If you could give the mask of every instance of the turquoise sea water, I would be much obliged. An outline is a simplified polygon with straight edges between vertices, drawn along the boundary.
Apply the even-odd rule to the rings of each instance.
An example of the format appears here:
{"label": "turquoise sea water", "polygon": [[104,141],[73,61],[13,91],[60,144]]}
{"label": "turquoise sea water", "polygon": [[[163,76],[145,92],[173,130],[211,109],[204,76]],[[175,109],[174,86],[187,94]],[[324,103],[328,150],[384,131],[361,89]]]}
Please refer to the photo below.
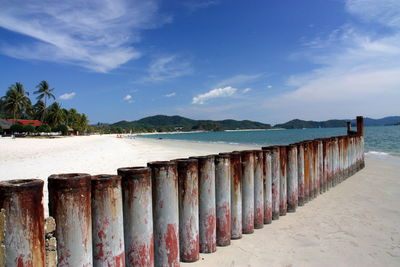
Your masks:
{"label": "turquoise sea water", "polygon": [[[141,138],[157,138],[206,142],[238,144],[247,144],[263,146],[277,144],[288,144],[309,139],[319,138],[342,135],[346,135],[346,128],[319,128],[317,129],[304,129],[282,130],[243,131],[208,132],[180,133],[168,134],[140,135]],[[400,126],[380,126],[378,127],[365,127],[365,147],[367,152],[376,153],[386,153],[396,155],[400,155]]]}

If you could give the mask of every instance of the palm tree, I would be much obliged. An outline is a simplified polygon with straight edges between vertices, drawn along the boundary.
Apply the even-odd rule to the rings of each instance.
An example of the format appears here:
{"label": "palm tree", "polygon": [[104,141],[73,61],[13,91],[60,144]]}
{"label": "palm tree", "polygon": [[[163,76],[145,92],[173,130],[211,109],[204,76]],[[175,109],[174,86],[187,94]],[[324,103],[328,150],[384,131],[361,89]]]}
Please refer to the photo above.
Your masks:
{"label": "palm tree", "polygon": [[3,99],[5,103],[4,104],[5,111],[15,120],[17,115],[22,116],[25,110],[29,108],[31,102],[28,96],[28,92],[25,91],[23,84],[16,82],[15,84],[10,86],[6,94]]}
{"label": "palm tree", "polygon": [[59,103],[55,102],[50,105],[48,109],[49,111],[48,115],[48,119],[49,125],[54,126],[56,126],[62,123],[64,119],[64,113]]}
{"label": "palm tree", "polygon": [[45,109],[42,115],[41,121],[42,119],[42,122],[45,116],[47,103],[47,99],[51,99],[52,97],[55,101],[55,97],[54,94],[50,93],[54,90],[54,88],[50,88],[48,82],[43,80],[35,87],[39,89],[33,93],[35,94],[39,94],[37,97],[38,100],[40,100],[44,99],[44,103]]}
{"label": "palm tree", "polygon": [[[34,106],[33,105],[34,113],[34,118],[38,120],[41,120],[44,116],[45,111],[46,109],[45,104],[42,100],[38,100]],[[46,119],[45,117],[44,120],[42,120],[43,123],[45,119]]]}

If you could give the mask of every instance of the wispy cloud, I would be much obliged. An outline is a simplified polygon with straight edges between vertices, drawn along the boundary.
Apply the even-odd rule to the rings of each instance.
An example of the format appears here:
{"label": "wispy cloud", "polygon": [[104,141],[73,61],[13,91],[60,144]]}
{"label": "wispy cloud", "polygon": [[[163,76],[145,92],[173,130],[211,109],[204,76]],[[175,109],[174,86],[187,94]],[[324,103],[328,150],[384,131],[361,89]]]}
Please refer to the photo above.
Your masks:
{"label": "wispy cloud", "polygon": [[192,99],[192,104],[203,104],[207,101],[214,98],[228,97],[232,96],[236,93],[237,89],[230,86],[226,87],[213,89],[206,93],[197,95],[197,96]]}
{"label": "wispy cloud", "polygon": [[219,3],[219,1],[213,0],[188,0],[190,1],[186,1],[182,2],[182,5],[188,9],[191,12],[197,11],[197,10],[210,7],[211,6],[218,5]]}
{"label": "wispy cloud", "polygon": [[238,74],[240,75],[236,75],[223,80],[214,85],[214,87],[219,87],[232,86],[236,86],[248,83],[253,82],[257,80],[263,76],[263,74],[251,74],[247,75],[243,74]]}
{"label": "wispy cloud", "polygon": [[1,43],[0,52],[9,56],[22,59],[30,59],[69,63],[78,65],[97,72],[107,72],[133,59],[140,57],[141,53],[132,47],[132,43],[140,41],[140,35],[143,30],[156,27],[169,21],[169,18],[159,14],[157,0],[143,1],[115,0],[81,1],[66,1],[36,0],[27,1],[23,0],[14,0],[12,1],[2,1],[0,12],[0,27],[32,38],[30,42],[24,44],[10,41]]}
{"label": "wispy cloud", "polygon": [[74,92],[70,92],[72,93],[66,93],[59,96],[59,99],[64,100],[69,100],[75,97],[76,93]]}
{"label": "wispy cloud", "polygon": [[246,93],[251,91],[253,89],[250,88],[246,88],[242,90],[242,93]]}
{"label": "wispy cloud", "polygon": [[348,12],[361,18],[367,21],[372,21],[381,23],[390,27],[396,28],[400,28],[400,13],[399,15],[400,7],[400,1],[396,0],[382,0],[378,1],[374,0],[346,0],[346,8]]}
{"label": "wispy cloud", "polygon": [[176,55],[169,55],[171,56],[166,56],[158,58],[151,63],[148,69],[148,75],[140,80],[142,82],[158,82],[172,79],[191,74],[193,70],[192,69],[190,62]]}
{"label": "wispy cloud", "polygon": [[174,92],[170,93],[165,95],[165,97],[169,97],[167,98],[172,97],[176,96],[176,93]]}
{"label": "wispy cloud", "polygon": [[365,0],[348,0],[346,6],[350,13],[360,17],[370,23],[383,23],[394,30],[383,36],[375,34],[370,31],[366,32],[356,25],[346,25],[328,35],[326,39],[320,38],[313,41],[303,57],[321,66],[309,72],[291,76],[286,84],[296,90],[268,99],[264,107],[271,111],[278,110],[286,110],[286,114],[280,114],[288,117],[287,113],[300,114],[307,118],[322,119],[332,116],[346,118],[359,114],[377,117],[398,113],[398,99],[400,99],[400,33],[397,29],[400,24],[400,6],[398,1],[386,0],[379,1]]}
{"label": "wispy cloud", "polygon": [[133,103],[133,99],[132,95],[128,94],[123,98],[123,101],[125,101],[129,103]]}
{"label": "wispy cloud", "polygon": [[267,85],[268,90],[269,89],[273,87],[272,85]]}

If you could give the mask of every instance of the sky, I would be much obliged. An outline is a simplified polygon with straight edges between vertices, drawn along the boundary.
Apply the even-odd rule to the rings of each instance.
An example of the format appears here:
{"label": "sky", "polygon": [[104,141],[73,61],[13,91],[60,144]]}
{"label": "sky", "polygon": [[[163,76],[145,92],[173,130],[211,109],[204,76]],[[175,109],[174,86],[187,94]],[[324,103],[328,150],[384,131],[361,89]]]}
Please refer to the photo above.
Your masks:
{"label": "sky", "polygon": [[400,114],[400,0],[270,0],[266,1],[220,0],[155,1],[151,0],[86,0],[74,1],[30,0],[0,0],[0,97],[15,82],[23,83],[33,101],[35,97],[32,93],[39,82],[46,79],[54,90],[56,100],[65,108],[74,108],[88,115],[91,123],[103,122],[110,123],[125,120],[130,121],[157,114],[179,115],[195,119],[248,119],[274,124],[297,118],[306,120],[349,119],[359,115],[375,118]]}

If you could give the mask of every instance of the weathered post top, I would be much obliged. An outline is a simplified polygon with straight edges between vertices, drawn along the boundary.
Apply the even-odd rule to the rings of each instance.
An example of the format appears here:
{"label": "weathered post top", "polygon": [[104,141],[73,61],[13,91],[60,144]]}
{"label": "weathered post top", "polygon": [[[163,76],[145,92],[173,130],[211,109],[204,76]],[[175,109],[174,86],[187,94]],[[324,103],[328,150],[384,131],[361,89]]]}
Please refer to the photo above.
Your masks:
{"label": "weathered post top", "polygon": [[363,116],[357,116],[356,120],[357,130],[357,134],[360,136],[364,136],[364,120]]}

